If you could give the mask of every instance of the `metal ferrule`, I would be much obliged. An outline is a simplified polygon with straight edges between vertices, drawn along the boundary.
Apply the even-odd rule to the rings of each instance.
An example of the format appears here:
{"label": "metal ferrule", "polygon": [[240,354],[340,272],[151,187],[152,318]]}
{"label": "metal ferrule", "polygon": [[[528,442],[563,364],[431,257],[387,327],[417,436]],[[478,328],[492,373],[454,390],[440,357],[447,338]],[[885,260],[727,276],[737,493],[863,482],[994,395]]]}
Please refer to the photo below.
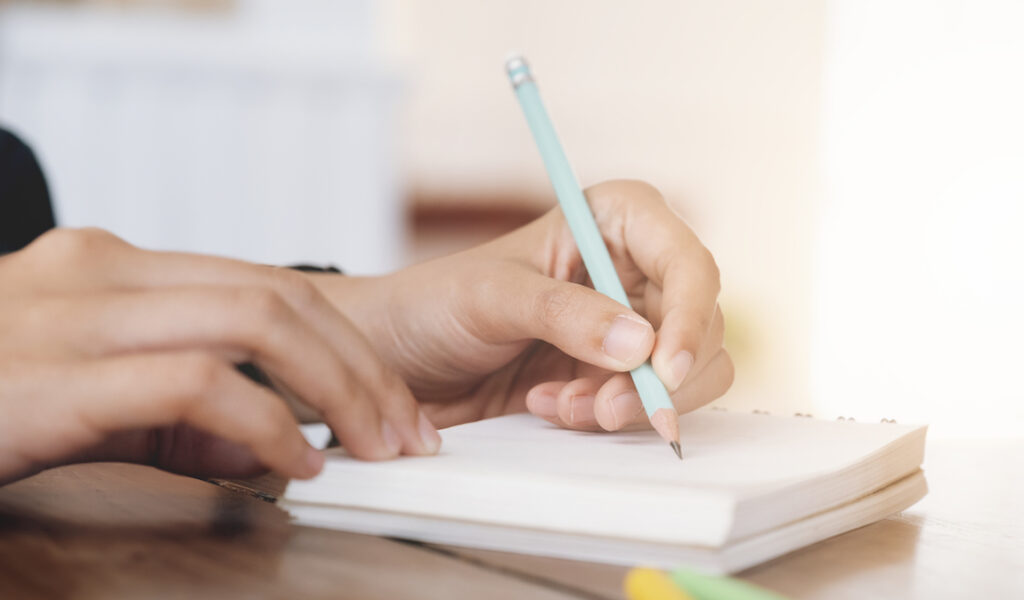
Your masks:
{"label": "metal ferrule", "polygon": [[506,63],[506,70],[513,88],[516,89],[524,83],[534,81],[533,77],[528,64],[522,57],[517,56],[509,59]]}

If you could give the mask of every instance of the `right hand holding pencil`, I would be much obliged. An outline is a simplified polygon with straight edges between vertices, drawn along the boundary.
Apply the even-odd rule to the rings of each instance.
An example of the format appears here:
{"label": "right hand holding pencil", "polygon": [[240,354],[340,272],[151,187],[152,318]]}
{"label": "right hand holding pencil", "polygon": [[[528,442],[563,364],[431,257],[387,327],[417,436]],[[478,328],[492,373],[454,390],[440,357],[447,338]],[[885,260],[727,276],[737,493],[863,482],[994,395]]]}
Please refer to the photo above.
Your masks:
{"label": "right hand holding pencil", "polygon": [[441,427],[527,410],[562,427],[590,430],[617,430],[631,425],[650,426],[628,372],[650,357],[678,412],[692,411],[725,393],[733,379],[733,364],[723,345],[724,321],[717,303],[719,276],[714,259],[686,223],[673,213],[657,189],[639,181],[613,181],[588,188],[587,197],[635,311],[594,290],[564,216],[557,208],[522,228],[481,246],[374,279],[311,275],[326,297],[362,329],[383,360],[408,384],[432,422]]}

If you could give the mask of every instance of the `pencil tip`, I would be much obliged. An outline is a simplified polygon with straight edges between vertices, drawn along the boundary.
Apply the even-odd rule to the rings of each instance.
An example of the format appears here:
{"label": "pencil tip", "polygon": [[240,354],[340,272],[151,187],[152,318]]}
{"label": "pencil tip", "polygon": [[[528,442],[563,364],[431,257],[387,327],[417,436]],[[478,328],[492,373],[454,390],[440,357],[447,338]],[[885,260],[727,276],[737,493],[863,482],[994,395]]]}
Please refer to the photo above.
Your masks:
{"label": "pencil tip", "polygon": [[675,453],[680,460],[682,460],[681,449],[680,443],[675,441],[671,441],[669,445]]}

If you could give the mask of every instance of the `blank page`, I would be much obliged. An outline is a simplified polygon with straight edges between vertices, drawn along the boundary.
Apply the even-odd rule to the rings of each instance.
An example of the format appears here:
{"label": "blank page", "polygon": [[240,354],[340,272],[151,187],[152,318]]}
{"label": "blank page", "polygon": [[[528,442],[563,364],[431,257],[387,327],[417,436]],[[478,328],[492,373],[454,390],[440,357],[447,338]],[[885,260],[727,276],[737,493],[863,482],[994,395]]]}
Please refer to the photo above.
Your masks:
{"label": "blank page", "polygon": [[[720,545],[732,537],[739,501],[758,507],[755,523],[743,522],[744,535],[830,508],[858,490],[844,490],[840,482],[824,480],[832,492],[811,488],[794,503],[802,514],[791,514],[790,503],[776,498],[774,506],[756,505],[758,499],[857,465],[896,441],[924,428],[887,424],[865,424],[728,412],[705,409],[679,418],[684,458],[681,462],[655,432],[590,433],[567,431],[530,415],[512,415],[444,429],[442,452],[435,457],[404,457],[393,461],[370,463],[351,459],[339,450],[332,451],[322,475],[314,481],[290,483],[285,501],[324,504],[544,529],[680,543]],[[862,478],[860,496],[914,470],[921,460],[910,454],[882,482]]]}
{"label": "blank page", "polygon": [[735,492],[803,480],[848,466],[919,427],[890,424],[872,424],[741,413],[704,409],[679,417],[683,458],[681,462],[655,432],[596,433],[568,431],[529,415],[512,415],[454,427],[442,432],[444,443],[441,459],[431,458],[424,468],[440,470],[485,468],[490,471],[528,472],[532,474],[605,481],[608,486],[626,486],[637,483],[675,487],[712,487]]}

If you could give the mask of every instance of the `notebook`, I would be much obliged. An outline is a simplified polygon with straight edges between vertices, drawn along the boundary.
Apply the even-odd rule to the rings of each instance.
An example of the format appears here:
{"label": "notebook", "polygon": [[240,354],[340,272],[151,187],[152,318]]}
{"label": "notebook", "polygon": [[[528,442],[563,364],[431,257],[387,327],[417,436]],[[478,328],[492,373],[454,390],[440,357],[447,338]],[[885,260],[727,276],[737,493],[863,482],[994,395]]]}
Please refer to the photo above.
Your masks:
{"label": "notebook", "polygon": [[669,568],[683,565],[719,573],[731,573],[820,540],[868,524],[911,506],[927,492],[922,470],[926,427],[885,423],[871,424],[704,409],[679,417],[684,456],[681,462],[654,432],[589,433],[564,430],[530,415],[512,415],[461,425],[442,431],[444,442],[440,455],[432,457],[405,457],[385,462],[364,462],[347,457],[342,449],[329,449],[324,471],[315,480],[290,482],[280,502],[299,524],[453,545],[627,565],[641,564]]}

